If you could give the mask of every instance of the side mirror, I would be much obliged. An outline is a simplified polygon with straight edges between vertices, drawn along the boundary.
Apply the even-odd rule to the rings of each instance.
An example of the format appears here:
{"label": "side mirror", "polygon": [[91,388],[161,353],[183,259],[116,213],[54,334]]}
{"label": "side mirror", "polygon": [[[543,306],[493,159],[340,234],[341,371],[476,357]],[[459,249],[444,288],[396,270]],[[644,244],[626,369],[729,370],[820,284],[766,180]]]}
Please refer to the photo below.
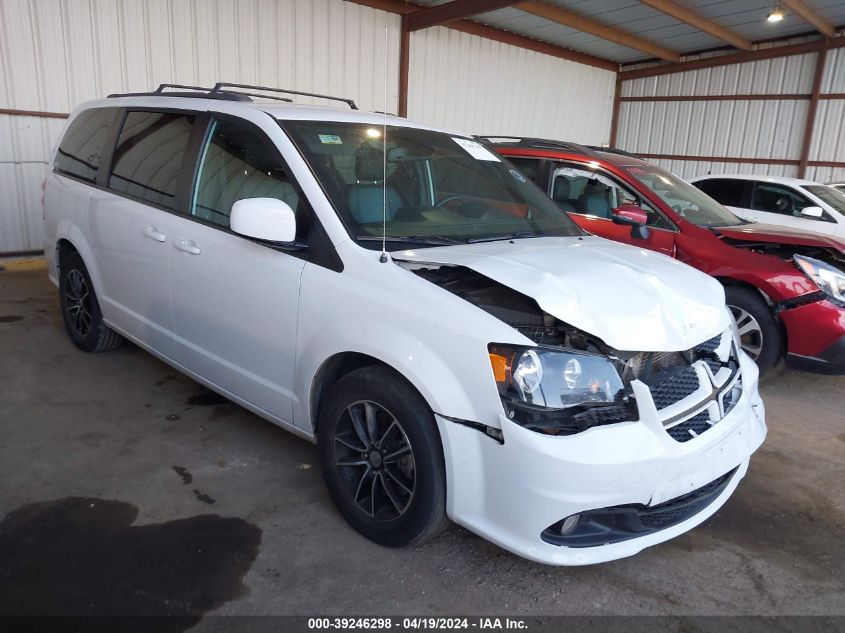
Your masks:
{"label": "side mirror", "polygon": [[630,226],[632,227],[631,235],[636,238],[643,239],[647,239],[650,234],[650,232],[646,225],[648,220],[647,212],[635,204],[625,203],[612,210],[612,222],[616,224]]}
{"label": "side mirror", "polygon": [[230,227],[233,232],[244,236],[272,242],[283,242],[290,243],[294,241],[296,234],[296,220],[294,211],[287,203],[275,198],[250,198],[236,201],[232,207],[230,218]]}
{"label": "side mirror", "polygon": [[822,218],[824,214],[823,208],[816,206],[809,206],[801,209],[800,214],[803,216],[811,218]]}

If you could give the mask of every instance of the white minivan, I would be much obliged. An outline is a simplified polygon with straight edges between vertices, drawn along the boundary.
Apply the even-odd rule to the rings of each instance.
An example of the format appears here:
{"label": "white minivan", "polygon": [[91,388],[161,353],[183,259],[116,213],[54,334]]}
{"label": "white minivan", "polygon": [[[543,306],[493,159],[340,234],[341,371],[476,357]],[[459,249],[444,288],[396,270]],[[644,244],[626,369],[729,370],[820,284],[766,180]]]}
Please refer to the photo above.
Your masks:
{"label": "white minivan", "polygon": [[587,564],[624,557],[689,530],[713,514],[731,496],[767,433],[755,364],[743,353],[717,281],[669,257],[588,235],[521,173],[472,137],[430,128],[394,116],[343,109],[250,99],[258,94],[279,97],[286,91],[220,84],[210,89],[165,86],[145,95],[116,95],[76,109],[61,139],[45,189],[45,248],[70,338],[84,352],[106,351],[127,338],[187,375],[274,423],[316,443],[328,489],[346,521],[378,544],[396,546],[419,542],[437,531],[447,517],[515,553],[540,562],[562,565]]}

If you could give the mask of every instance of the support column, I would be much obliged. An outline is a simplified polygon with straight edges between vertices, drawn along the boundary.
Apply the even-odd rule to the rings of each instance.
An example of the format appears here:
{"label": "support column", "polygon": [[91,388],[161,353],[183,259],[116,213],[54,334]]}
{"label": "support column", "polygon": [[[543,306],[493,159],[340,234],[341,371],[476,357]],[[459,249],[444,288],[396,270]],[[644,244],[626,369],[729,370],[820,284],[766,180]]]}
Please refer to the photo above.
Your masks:
{"label": "support column", "polygon": [[399,62],[399,83],[398,106],[398,115],[402,117],[407,117],[408,95],[410,43],[410,32],[408,22],[408,15],[403,15],[401,19],[400,53]]}
{"label": "support column", "polygon": [[812,90],[803,136],[801,151],[799,161],[798,178],[805,178],[806,174],[818,106],[819,99],[826,61],[828,47],[826,39],[823,45],[817,53],[817,57]]}
{"label": "support column", "polygon": [[621,102],[621,96],[623,77],[621,72],[617,72],[616,79],[612,112],[612,116],[609,143],[610,147],[615,147],[617,139]]}

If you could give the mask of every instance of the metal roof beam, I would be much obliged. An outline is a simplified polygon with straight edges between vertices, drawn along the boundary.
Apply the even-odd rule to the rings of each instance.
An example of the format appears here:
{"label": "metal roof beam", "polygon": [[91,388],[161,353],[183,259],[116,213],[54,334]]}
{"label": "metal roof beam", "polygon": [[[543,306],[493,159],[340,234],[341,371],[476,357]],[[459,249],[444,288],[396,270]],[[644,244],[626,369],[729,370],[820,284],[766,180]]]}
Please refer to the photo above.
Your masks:
{"label": "metal roof beam", "polygon": [[828,37],[833,37],[837,34],[834,26],[809,7],[801,0],[783,0],[783,5],[791,10],[805,21],[812,25],[820,32]]}
{"label": "metal roof beam", "polygon": [[625,80],[656,76],[706,68],[770,59],[819,51],[824,48],[838,48],[845,47],[845,36],[841,36],[826,40],[818,40],[789,45],[777,46],[703,58],[671,64],[664,64],[631,70],[624,70],[620,72],[621,78]]}
{"label": "metal roof beam", "polygon": [[520,3],[514,7],[528,13],[595,36],[667,61],[677,62],[681,59],[679,53],[665,48],[614,27],[593,20],[559,7],[535,1]]}
{"label": "metal roof beam", "polygon": [[409,14],[408,19],[408,27],[411,32],[447,23],[485,13],[517,4],[520,0],[453,0],[453,1]]}
{"label": "metal roof beam", "polygon": [[704,17],[672,0],[640,0],[641,3],[684,23],[732,45],[737,48],[744,50],[752,50],[752,43],[738,34]]}
{"label": "metal roof beam", "polygon": [[[569,49],[565,47],[534,39],[464,19],[446,23],[443,27],[558,58],[579,63],[614,72],[619,72],[619,64],[607,59]],[[420,6],[404,0],[345,0],[348,2],[401,15],[406,20],[413,14],[425,10]]]}

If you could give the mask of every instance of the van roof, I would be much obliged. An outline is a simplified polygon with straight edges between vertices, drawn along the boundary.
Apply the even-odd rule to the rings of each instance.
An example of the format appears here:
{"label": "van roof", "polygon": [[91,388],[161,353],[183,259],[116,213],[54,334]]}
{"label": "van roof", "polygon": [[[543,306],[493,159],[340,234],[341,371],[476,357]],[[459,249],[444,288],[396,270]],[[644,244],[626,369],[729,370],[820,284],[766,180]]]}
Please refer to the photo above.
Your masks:
{"label": "van roof", "polygon": [[386,119],[388,125],[430,130],[464,136],[469,135],[426,125],[391,114],[387,114],[329,106],[288,103],[276,101],[244,100],[224,100],[202,96],[184,95],[180,94],[171,96],[153,95],[135,95],[125,96],[119,95],[87,102],[78,107],[76,112],[93,108],[110,107],[148,107],[174,109],[207,109],[214,110],[215,106],[226,105],[225,109],[230,111],[232,107],[263,111],[277,120],[305,120],[346,122],[382,125]]}

